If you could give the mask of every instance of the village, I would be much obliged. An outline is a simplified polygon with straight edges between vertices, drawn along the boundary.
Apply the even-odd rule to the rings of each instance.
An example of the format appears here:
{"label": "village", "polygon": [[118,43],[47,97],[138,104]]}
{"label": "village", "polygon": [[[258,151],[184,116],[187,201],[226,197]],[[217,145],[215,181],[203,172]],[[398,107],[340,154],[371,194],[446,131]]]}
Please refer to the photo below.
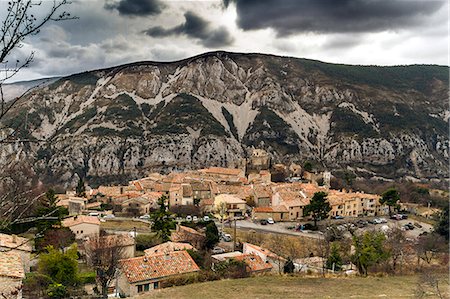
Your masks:
{"label": "village", "polygon": [[[388,236],[393,229],[400,233],[400,240],[411,242],[433,232],[433,226],[424,222],[407,220],[411,205],[403,204],[394,196],[394,203],[382,200],[386,195],[330,189],[331,172],[311,173],[299,166],[291,167],[291,176],[283,182],[273,182],[266,153],[256,149],[246,169],[213,167],[185,172],[173,172],[166,175],[151,173],[146,177],[131,181],[128,185],[88,187],[81,179],[76,189],[62,194],[46,193],[55,210],[65,211],[60,218],[36,227],[47,226],[46,230],[24,237],[13,234],[0,234],[1,281],[0,288],[9,294],[9,298],[21,298],[22,292],[58,298],[58,291],[66,296],[75,289],[82,294],[115,297],[128,297],[169,286],[225,278],[237,278],[258,275],[262,273],[315,273],[319,275],[334,273],[349,275],[361,274],[361,265],[349,256],[357,250],[353,246],[346,259],[340,256],[333,242],[345,240],[370,231]],[[84,274],[77,274],[77,280],[59,285],[43,282],[40,276],[32,276],[30,291],[28,274],[34,271],[52,273],[42,258],[52,254],[64,259],[70,254],[75,254],[79,269],[91,269]],[[53,297],[48,294],[51,287],[55,288]],[[88,277],[80,284],[80,275]]]}

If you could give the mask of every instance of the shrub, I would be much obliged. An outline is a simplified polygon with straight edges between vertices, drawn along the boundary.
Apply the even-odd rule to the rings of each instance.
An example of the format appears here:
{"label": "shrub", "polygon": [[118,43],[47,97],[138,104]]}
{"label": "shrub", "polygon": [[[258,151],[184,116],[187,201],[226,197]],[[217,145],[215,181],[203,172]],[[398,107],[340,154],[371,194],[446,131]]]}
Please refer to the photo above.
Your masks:
{"label": "shrub", "polygon": [[67,293],[67,288],[63,285],[58,283],[54,283],[50,285],[49,286],[47,290],[47,294],[49,298],[59,299],[60,298],[67,298],[68,292]]}
{"label": "shrub", "polygon": [[45,295],[46,291],[50,284],[54,283],[52,279],[48,276],[43,274],[37,273],[28,273],[27,272],[26,277],[23,281],[23,287],[24,297],[33,298],[37,297],[41,297]]}
{"label": "shrub", "polygon": [[156,235],[146,234],[138,234],[135,239],[136,245],[136,250],[141,251],[145,250],[146,249],[162,243],[160,237],[159,239]]}
{"label": "shrub", "polygon": [[79,275],[79,282],[82,284],[91,284],[96,282],[96,273],[92,271],[93,272],[89,272],[81,273]]}

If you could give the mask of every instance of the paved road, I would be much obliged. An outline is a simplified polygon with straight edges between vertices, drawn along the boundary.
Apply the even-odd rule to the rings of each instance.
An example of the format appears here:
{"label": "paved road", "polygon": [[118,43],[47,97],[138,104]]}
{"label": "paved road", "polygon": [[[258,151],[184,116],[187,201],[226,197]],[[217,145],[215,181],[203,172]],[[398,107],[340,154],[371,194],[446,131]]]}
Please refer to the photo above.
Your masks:
{"label": "paved road", "polygon": [[[323,235],[319,233],[311,232],[312,233],[304,232],[300,232],[292,230],[288,230],[286,226],[292,226],[292,223],[279,223],[263,225],[246,220],[238,220],[236,223],[236,227],[243,230],[254,230],[260,232],[266,232],[282,234],[290,235],[299,236],[317,239],[322,239]],[[220,228],[220,223],[218,220],[215,224]],[[223,226],[226,227],[233,227],[228,223]]]}

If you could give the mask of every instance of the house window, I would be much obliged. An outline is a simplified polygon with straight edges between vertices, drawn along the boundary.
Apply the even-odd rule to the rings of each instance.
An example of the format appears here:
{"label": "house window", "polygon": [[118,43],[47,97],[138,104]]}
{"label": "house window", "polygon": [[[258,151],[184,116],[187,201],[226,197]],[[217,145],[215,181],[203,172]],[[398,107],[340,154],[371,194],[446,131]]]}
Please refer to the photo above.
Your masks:
{"label": "house window", "polygon": [[153,286],[154,289],[158,289],[159,287],[159,282],[155,282],[154,281]]}
{"label": "house window", "polygon": [[83,234],[83,230],[81,230],[81,234]]}
{"label": "house window", "polygon": [[145,292],[150,290],[150,284],[145,284],[141,285],[137,285],[138,293]]}

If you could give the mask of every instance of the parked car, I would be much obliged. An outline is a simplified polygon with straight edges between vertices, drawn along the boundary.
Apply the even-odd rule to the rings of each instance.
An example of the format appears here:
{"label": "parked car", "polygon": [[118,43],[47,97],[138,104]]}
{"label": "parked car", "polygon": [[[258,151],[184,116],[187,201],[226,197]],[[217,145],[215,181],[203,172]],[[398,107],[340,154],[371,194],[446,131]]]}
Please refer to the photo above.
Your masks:
{"label": "parked car", "polygon": [[400,214],[395,214],[390,217],[390,218],[394,220],[402,220],[403,218],[404,217]]}
{"label": "parked car", "polygon": [[414,225],[411,223],[406,223],[408,224],[404,224],[403,227],[405,227],[406,230],[413,230],[414,229]]}
{"label": "parked car", "polygon": [[188,215],[187,217],[186,215],[186,221],[191,222],[192,220],[192,216]]}
{"label": "parked car", "polygon": [[268,223],[269,222],[265,219],[261,219],[263,220],[260,220],[260,224],[263,225],[267,225]]}
{"label": "parked car", "polygon": [[221,254],[225,252],[225,250],[223,248],[219,247],[214,247],[212,251],[213,254]]}
{"label": "parked car", "polygon": [[232,240],[232,238],[230,234],[225,233],[222,235],[222,239],[226,242],[231,242]]}
{"label": "parked car", "polygon": [[115,218],[115,215],[113,214],[108,214],[103,217],[103,218],[107,219],[111,219]]}
{"label": "parked car", "polygon": [[273,219],[274,218],[268,218],[267,221],[268,224],[274,224],[275,223]]}
{"label": "parked car", "polygon": [[98,217],[100,214],[97,212],[91,212],[87,215],[92,216]]}
{"label": "parked car", "polygon": [[150,215],[146,214],[139,217],[141,219],[146,220],[150,219]]}
{"label": "parked car", "polygon": [[199,221],[198,220],[198,217],[197,216],[193,216],[192,220],[195,222]]}
{"label": "parked car", "polygon": [[381,218],[377,218],[373,219],[373,224],[377,224],[386,223],[384,222],[383,222]]}
{"label": "parked car", "polygon": [[408,219],[408,215],[406,214],[399,214],[402,218],[400,219]]}
{"label": "parked car", "polygon": [[381,222],[382,223],[387,223],[387,220],[384,218],[378,218]]}
{"label": "parked car", "polygon": [[333,218],[339,220],[340,219],[344,219],[344,217],[340,215],[338,215]]}
{"label": "parked car", "polygon": [[414,226],[416,226],[418,228],[422,228],[423,227],[420,223],[416,222],[414,222]]}
{"label": "parked car", "polygon": [[203,221],[206,222],[210,221],[209,215],[208,217],[207,215],[203,217]]}

